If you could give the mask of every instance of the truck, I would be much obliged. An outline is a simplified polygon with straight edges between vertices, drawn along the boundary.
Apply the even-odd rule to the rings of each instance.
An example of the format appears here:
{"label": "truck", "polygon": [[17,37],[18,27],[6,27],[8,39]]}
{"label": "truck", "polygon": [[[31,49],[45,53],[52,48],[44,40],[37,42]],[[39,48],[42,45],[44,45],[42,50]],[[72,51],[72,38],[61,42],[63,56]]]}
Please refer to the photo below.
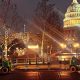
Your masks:
{"label": "truck", "polygon": [[80,70],[80,60],[77,58],[73,56],[70,61],[70,66],[69,67],[71,72],[76,72]]}
{"label": "truck", "polygon": [[9,60],[3,59],[5,60],[1,59],[0,60],[0,72],[3,73],[9,73],[11,70],[11,62]]}

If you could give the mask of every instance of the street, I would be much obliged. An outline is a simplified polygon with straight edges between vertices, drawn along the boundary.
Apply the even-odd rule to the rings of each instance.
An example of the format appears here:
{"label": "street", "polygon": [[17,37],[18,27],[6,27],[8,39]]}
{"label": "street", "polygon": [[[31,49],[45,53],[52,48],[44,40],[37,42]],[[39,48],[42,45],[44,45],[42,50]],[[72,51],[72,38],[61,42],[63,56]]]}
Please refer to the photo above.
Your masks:
{"label": "street", "polygon": [[0,79],[3,80],[80,80],[80,73],[79,72],[73,73],[72,73],[68,71],[54,70],[33,70],[35,71],[31,70],[17,70],[8,74],[0,74]]}

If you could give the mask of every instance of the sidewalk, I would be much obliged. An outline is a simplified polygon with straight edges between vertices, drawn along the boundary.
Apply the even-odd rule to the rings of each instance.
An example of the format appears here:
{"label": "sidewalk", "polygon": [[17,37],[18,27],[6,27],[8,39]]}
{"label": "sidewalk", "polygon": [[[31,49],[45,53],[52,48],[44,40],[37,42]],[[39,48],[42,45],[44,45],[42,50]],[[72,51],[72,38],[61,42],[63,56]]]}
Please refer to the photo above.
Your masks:
{"label": "sidewalk", "polygon": [[61,70],[61,69],[65,70],[69,69],[69,65],[59,64],[54,64],[50,65],[22,65],[16,66],[16,69],[34,69],[32,70],[39,69],[48,69]]}

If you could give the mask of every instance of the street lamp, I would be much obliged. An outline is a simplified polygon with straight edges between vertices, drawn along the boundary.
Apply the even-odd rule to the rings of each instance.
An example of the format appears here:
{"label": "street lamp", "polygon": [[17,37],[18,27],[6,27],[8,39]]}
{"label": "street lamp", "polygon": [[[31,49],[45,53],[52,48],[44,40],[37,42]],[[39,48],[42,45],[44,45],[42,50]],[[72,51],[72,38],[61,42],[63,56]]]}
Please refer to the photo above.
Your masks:
{"label": "street lamp", "polygon": [[28,45],[28,48],[31,49],[39,49],[39,45]]}
{"label": "street lamp", "polygon": [[65,48],[67,47],[66,44],[62,43],[61,42],[60,47],[64,49]]}
{"label": "street lamp", "polygon": [[75,48],[79,48],[79,43],[74,43],[73,46]]}

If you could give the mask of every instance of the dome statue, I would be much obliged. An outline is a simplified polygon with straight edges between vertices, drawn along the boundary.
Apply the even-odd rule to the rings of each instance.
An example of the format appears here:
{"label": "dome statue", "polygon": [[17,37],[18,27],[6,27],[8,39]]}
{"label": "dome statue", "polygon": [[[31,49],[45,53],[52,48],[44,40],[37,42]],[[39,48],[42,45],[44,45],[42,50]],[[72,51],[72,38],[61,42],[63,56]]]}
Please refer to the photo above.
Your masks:
{"label": "dome statue", "polygon": [[80,26],[80,5],[77,0],[73,0],[71,4],[68,8],[66,14],[65,12],[64,24],[64,28],[72,27],[76,26]]}

